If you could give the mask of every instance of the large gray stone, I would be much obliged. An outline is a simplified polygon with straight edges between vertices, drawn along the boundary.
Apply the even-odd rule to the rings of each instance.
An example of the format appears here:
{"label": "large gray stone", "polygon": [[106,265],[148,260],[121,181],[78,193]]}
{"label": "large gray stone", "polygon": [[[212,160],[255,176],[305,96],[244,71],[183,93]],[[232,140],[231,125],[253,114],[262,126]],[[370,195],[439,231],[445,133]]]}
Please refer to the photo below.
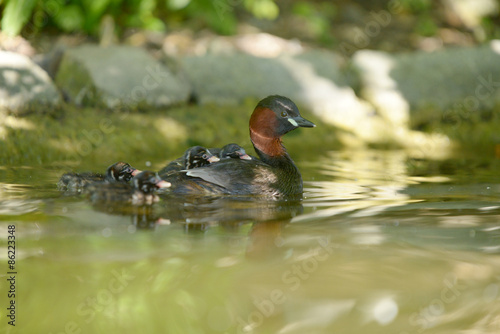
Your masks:
{"label": "large gray stone", "polygon": [[77,105],[94,106],[103,106],[109,108],[123,107],[128,108],[160,108],[184,102],[188,100],[190,93],[189,85],[173,73],[164,65],[153,58],[144,50],[137,48],[125,46],[100,47],[91,45],[85,45],[66,50],[56,76],[56,83],[69,99]]}
{"label": "large gray stone", "polygon": [[47,112],[56,107],[61,103],[61,96],[47,73],[26,56],[10,52],[0,51],[0,110],[8,111],[17,115],[21,115],[30,112]]}
{"label": "large gray stone", "polygon": [[407,54],[390,55],[384,52],[363,50],[356,53],[353,59],[353,64],[358,70],[361,80],[362,87],[361,96],[374,105],[379,113],[393,124],[408,126],[411,120],[414,125],[438,118],[443,118],[451,112],[466,117],[479,110],[490,110],[496,104],[500,102],[500,40],[483,46],[472,48],[453,48],[431,53],[420,52]]}
{"label": "large gray stone", "polygon": [[233,54],[229,55],[219,54],[209,54],[202,56],[189,56],[182,59],[183,68],[193,89],[195,97],[200,104],[214,103],[219,104],[236,104],[249,97],[256,98],[273,94],[286,94],[291,92],[295,94],[300,90],[300,86],[289,72],[286,66],[279,60],[267,58],[261,58],[244,54]]}
{"label": "large gray stone", "polygon": [[[304,86],[311,83],[307,80],[319,78],[327,79],[338,85],[347,86],[346,81],[341,72],[338,65],[339,59],[336,55],[328,52],[313,51],[294,56],[282,56],[271,58],[258,57],[242,53],[220,54],[209,54],[201,56],[188,56],[180,59],[184,70],[192,86],[198,102],[202,104],[211,103],[222,103],[235,104],[247,98],[259,98],[272,94],[280,94],[290,96],[296,96],[302,92]],[[306,78],[301,77],[307,71]]]}

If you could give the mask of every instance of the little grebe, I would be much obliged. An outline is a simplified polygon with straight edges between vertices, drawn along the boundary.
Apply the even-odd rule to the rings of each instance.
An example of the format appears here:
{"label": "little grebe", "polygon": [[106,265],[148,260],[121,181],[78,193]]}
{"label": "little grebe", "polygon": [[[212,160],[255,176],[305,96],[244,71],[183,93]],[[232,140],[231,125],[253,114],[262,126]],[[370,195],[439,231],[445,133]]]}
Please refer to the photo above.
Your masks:
{"label": "little grebe", "polygon": [[[254,110],[249,122],[250,136],[254,148],[260,159],[245,160],[241,159],[225,159],[204,167],[185,170],[186,175],[190,177],[179,182],[172,178],[171,192],[179,194],[207,194],[254,195],[272,198],[301,198],[303,190],[303,184],[301,175],[282,143],[281,137],[287,133],[299,127],[314,127],[315,125],[301,116],[297,107],[291,100],[285,97],[274,95],[261,100]],[[170,181],[168,176],[165,180]]]}
{"label": "little grebe", "polygon": [[156,173],[148,171],[143,171],[136,175],[132,180],[132,184],[114,182],[116,183],[92,183],[86,186],[85,190],[91,202],[100,204],[107,203],[126,203],[134,205],[148,205],[158,201],[158,196],[154,193],[157,189],[170,187],[170,183],[160,179]]}
{"label": "little grebe", "polygon": [[204,147],[199,146],[195,146],[186,150],[183,156],[171,162],[166,166],[159,171],[158,173],[161,178],[164,178],[168,176],[179,172],[183,170],[206,166],[211,163],[219,161],[220,159]]}
{"label": "little grebe", "polygon": [[209,151],[213,154],[219,156],[220,159],[232,158],[237,159],[251,160],[253,158],[252,157],[248,155],[244,149],[240,146],[234,143],[233,143],[225,145],[222,149],[216,148],[210,148]]}
{"label": "little grebe", "polygon": [[100,173],[85,172],[81,173],[67,173],[63,174],[57,184],[59,190],[64,191],[79,191],[89,184],[95,182],[128,182],[141,171],[130,166],[130,164],[120,161],[108,167],[104,175]]}

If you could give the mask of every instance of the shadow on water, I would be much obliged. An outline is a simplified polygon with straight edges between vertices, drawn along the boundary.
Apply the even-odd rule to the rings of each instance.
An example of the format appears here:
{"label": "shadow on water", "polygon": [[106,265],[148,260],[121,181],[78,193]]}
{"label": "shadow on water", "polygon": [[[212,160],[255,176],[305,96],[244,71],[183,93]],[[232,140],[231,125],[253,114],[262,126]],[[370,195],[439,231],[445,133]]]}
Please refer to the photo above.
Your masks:
{"label": "shadow on water", "polygon": [[161,201],[153,206],[94,206],[82,196],[61,196],[54,184],[63,171],[54,169],[0,168],[0,206],[1,244],[6,246],[6,226],[15,224],[19,247],[17,257],[19,277],[19,321],[24,333],[58,333],[68,331],[123,333],[249,333],[452,333],[466,330],[476,333],[495,333],[499,332],[500,296],[500,190],[499,161],[494,159],[433,161],[413,159],[403,152],[362,151],[358,152],[332,152],[308,162],[298,160],[305,182],[305,198],[298,202],[273,202],[244,198],[187,198],[161,194]]}

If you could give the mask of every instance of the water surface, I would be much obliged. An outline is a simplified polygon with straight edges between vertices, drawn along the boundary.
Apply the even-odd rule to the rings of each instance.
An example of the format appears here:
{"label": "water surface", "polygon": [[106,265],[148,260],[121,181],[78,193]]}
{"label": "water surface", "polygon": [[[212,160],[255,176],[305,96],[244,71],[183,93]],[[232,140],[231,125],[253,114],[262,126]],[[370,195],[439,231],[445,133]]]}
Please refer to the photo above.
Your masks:
{"label": "water surface", "polygon": [[[62,195],[55,187],[58,178],[66,169],[58,167],[0,167],[0,186],[1,304],[0,329],[6,328],[8,333],[385,333],[500,333],[500,192],[499,159],[457,159],[434,161],[412,159],[400,151],[361,151],[357,152],[329,152],[313,161],[296,159],[305,180],[305,199],[300,202],[272,202],[244,199],[212,198],[174,198],[164,195],[161,202],[152,207],[125,207],[93,206],[83,197]],[[14,225],[16,233],[16,327],[8,326],[5,311],[9,301],[7,297],[7,241],[9,225]],[[150,168],[159,169],[164,162],[156,161]]]}

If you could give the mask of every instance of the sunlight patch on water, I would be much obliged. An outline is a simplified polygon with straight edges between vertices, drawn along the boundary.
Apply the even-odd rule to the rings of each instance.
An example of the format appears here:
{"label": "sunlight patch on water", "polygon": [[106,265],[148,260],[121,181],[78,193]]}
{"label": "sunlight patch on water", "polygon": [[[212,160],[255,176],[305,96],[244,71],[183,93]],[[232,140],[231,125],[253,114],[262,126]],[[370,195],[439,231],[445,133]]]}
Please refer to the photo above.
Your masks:
{"label": "sunlight patch on water", "polygon": [[38,211],[40,206],[42,202],[38,200],[28,200],[18,199],[4,200],[0,195],[0,215],[19,215]]}
{"label": "sunlight patch on water", "polygon": [[356,302],[355,300],[337,300],[339,301],[325,300],[310,301],[304,300],[297,300],[295,303],[295,307],[290,309],[290,311],[285,313],[289,318],[289,323],[277,332],[281,334],[298,333],[305,333],[320,329],[325,329],[339,318],[352,310]]}
{"label": "sunlight patch on water", "polygon": [[382,243],[386,240],[386,236],[382,232],[380,226],[372,225],[367,225],[363,226],[354,226],[350,228],[350,232],[352,233],[352,237],[351,241],[353,244],[364,245],[378,245]]}
{"label": "sunlight patch on water", "polygon": [[316,166],[322,175],[321,181],[305,182],[306,200],[304,206],[313,208],[313,212],[307,213],[294,219],[294,222],[344,214],[350,212],[353,217],[374,216],[392,207],[402,206],[419,201],[402,192],[411,184],[419,184],[407,176],[407,156],[402,152],[364,152],[346,155],[346,152],[333,152],[319,161]]}

